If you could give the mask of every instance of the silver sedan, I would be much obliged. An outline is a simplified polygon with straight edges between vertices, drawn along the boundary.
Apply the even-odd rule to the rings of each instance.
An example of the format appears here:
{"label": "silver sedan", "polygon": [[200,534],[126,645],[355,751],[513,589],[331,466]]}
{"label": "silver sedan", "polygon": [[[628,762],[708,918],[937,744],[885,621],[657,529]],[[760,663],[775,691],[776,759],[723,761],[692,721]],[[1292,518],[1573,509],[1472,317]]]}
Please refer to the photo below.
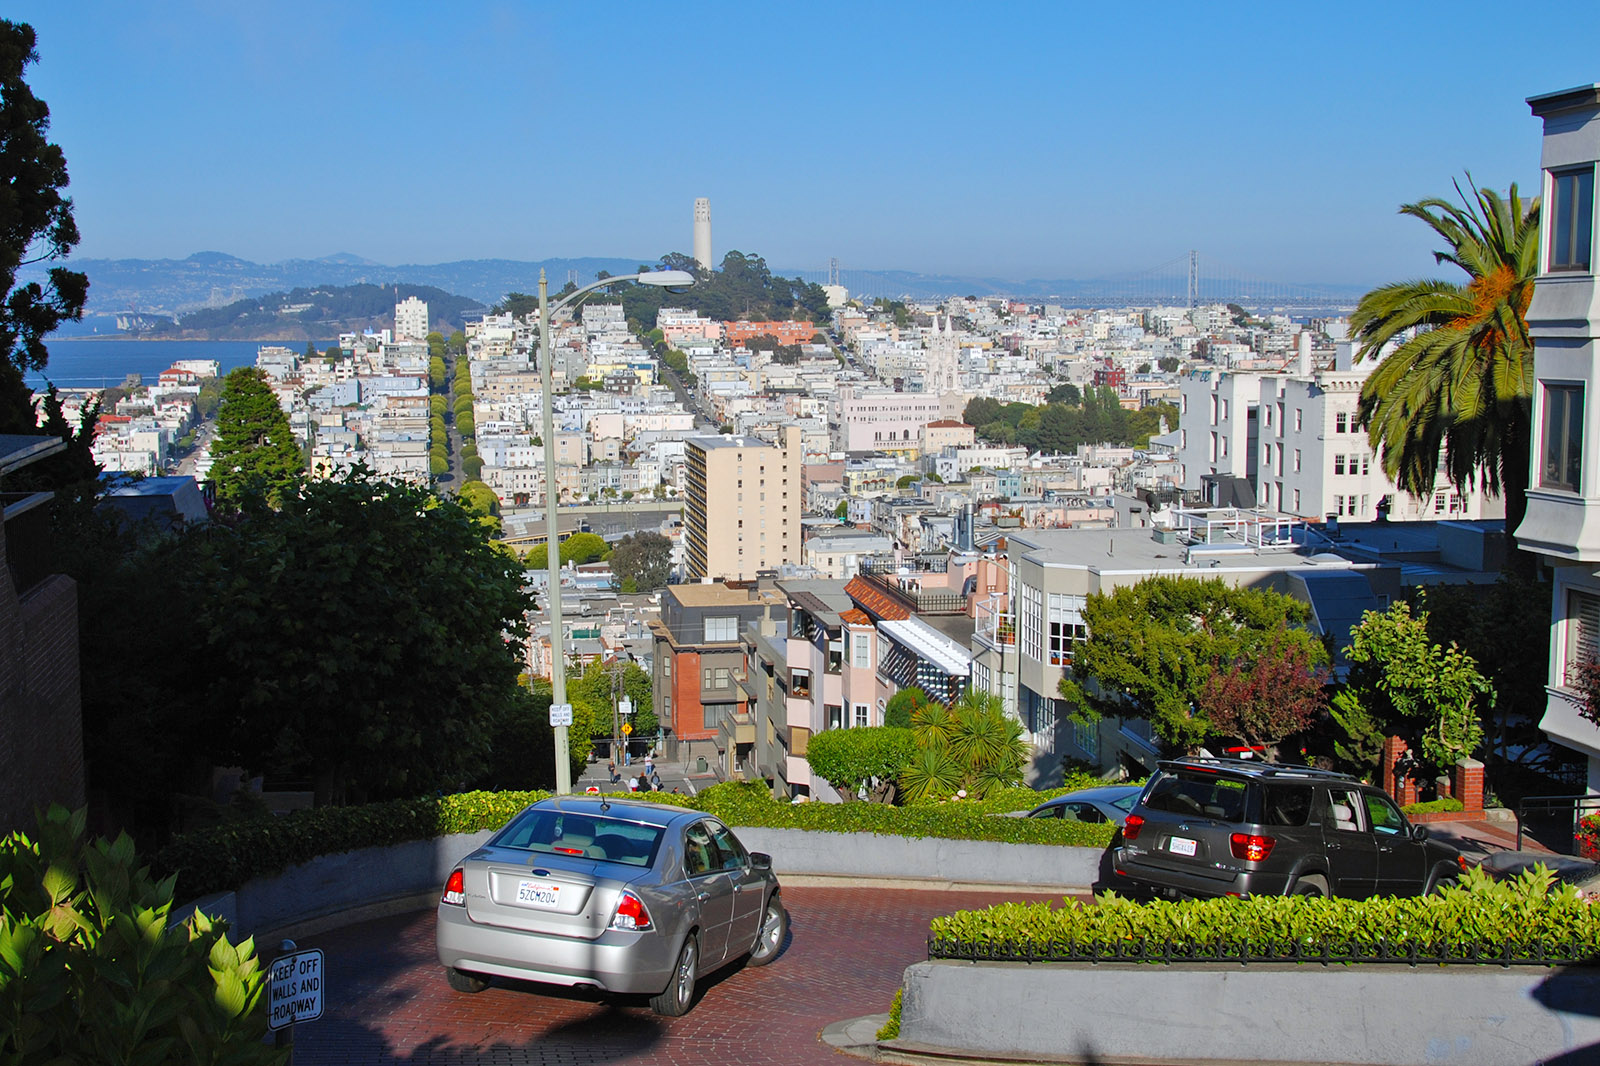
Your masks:
{"label": "silver sedan", "polygon": [[752,965],[768,964],[780,953],[789,923],[769,856],[748,852],[729,829],[716,819],[691,810],[659,804],[608,798],[555,797],[528,806],[478,850],[466,856],[448,878],[437,910],[436,947],[451,987],[463,992],[481,991],[494,976],[647,996],[656,1012],[676,1017],[690,1010],[699,977],[743,957]]}

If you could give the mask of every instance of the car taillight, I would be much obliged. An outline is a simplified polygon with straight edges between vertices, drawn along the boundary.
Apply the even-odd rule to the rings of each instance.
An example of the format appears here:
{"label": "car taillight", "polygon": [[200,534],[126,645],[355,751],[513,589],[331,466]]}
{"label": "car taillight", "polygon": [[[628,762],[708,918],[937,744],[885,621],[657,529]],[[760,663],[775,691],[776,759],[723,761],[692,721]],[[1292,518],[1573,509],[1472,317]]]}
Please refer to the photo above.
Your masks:
{"label": "car taillight", "polygon": [[441,902],[454,905],[464,905],[465,900],[464,889],[464,876],[463,869],[455,869],[448,879],[441,898]]}
{"label": "car taillight", "polygon": [[1231,851],[1234,857],[1249,861],[1262,861],[1268,858],[1275,844],[1275,838],[1261,835],[1235,833],[1230,836]]}
{"label": "car taillight", "polygon": [[1126,841],[1136,840],[1146,821],[1143,817],[1132,813],[1127,818],[1123,828],[1123,836]]}
{"label": "car taillight", "polygon": [[633,931],[642,931],[652,929],[650,917],[641,900],[631,892],[625,890],[621,894],[610,927],[614,929]]}

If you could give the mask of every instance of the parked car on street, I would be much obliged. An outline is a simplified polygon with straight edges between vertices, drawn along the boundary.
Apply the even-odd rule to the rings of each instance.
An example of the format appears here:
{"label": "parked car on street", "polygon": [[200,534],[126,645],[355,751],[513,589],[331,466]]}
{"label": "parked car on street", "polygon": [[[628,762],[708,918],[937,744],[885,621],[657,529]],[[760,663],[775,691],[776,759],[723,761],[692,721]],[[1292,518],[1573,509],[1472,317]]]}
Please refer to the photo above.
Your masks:
{"label": "parked car on street", "polygon": [[1110,888],[1132,895],[1199,896],[1291,894],[1348,897],[1425,894],[1455,882],[1465,865],[1455,848],[1430,838],[1426,826],[1412,827],[1388,793],[1346,775],[1305,767],[1227,759],[1188,759],[1164,762],[1147,783],[1112,849]]}
{"label": "parked car on street", "polygon": [[648,995],[656,1012],[675,1017],[690,1010],[699,978],[741,958],[758,967],[775,960],[782,948],[789,924],[769,856],[747,851],[730,829],[714,818],[684,808],[612,798],[567,796],[550,798],[527,807],[482,846],[464,858],[448,878],[437,911],[436,948],[451,988],[464,992],[482,991],[493,977],[594,988],[611,993]]}
{"label": "parked car on street", "polygon": [[1100,787],[1077,790],[1049,800],[1025,812],[1017,812],[1016,816],[1031,818],[1056,818],[1087,823],[1111,822],[1120,827],[1133,808],[1142,790],[1142,785],[1110,785]]}

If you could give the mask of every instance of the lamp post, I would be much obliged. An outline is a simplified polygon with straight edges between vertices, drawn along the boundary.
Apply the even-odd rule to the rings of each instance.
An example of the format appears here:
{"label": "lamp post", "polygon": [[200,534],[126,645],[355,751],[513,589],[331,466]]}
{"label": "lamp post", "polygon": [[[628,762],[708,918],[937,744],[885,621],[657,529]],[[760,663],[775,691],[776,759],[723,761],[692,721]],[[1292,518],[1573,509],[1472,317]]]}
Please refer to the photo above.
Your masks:
{"label": "lamp post", "polygon": [[[565,638],[561,609],[558,510],[555,500],[556,467],[552,394],[553,376],[550,354],[550,315],[573,305],[587,295],[601,288],[620,283],[631,282],[676,289],[686,288],[694,284],[695,276],[686,271],[666,270],[605,278],[580,288],[557,302],[553,308],[548,304],[548,285],[545,273],[541,268],[539,283],[539,349],[541,372],[541,397],[545,476],[545,504],[547,515],[547,553],[549,610],[551,625],[552,706],[566,705]],[[555,725],[556,794],[568,794],[571,790],[571,775],[567,725]]]}

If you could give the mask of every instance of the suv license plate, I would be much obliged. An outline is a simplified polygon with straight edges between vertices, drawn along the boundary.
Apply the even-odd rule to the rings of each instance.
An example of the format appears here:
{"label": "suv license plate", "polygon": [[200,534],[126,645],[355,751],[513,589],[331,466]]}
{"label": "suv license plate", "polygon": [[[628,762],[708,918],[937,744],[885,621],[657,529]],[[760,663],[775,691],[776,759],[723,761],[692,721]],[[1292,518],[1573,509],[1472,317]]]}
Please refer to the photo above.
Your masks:
{"label": "suv license plate", "polygon": [[519,882],[517,893],[517,902],[543,908],[555,908],[559,906],[560,885],[537,881],[523,880]]}
{"label": "suv license plate", "polygon": [[1192,857],[1197,854],[1197,842],[1193,839],[1178,837],[1171,837],[1168,842],[1168,850],[1175,854]]}

